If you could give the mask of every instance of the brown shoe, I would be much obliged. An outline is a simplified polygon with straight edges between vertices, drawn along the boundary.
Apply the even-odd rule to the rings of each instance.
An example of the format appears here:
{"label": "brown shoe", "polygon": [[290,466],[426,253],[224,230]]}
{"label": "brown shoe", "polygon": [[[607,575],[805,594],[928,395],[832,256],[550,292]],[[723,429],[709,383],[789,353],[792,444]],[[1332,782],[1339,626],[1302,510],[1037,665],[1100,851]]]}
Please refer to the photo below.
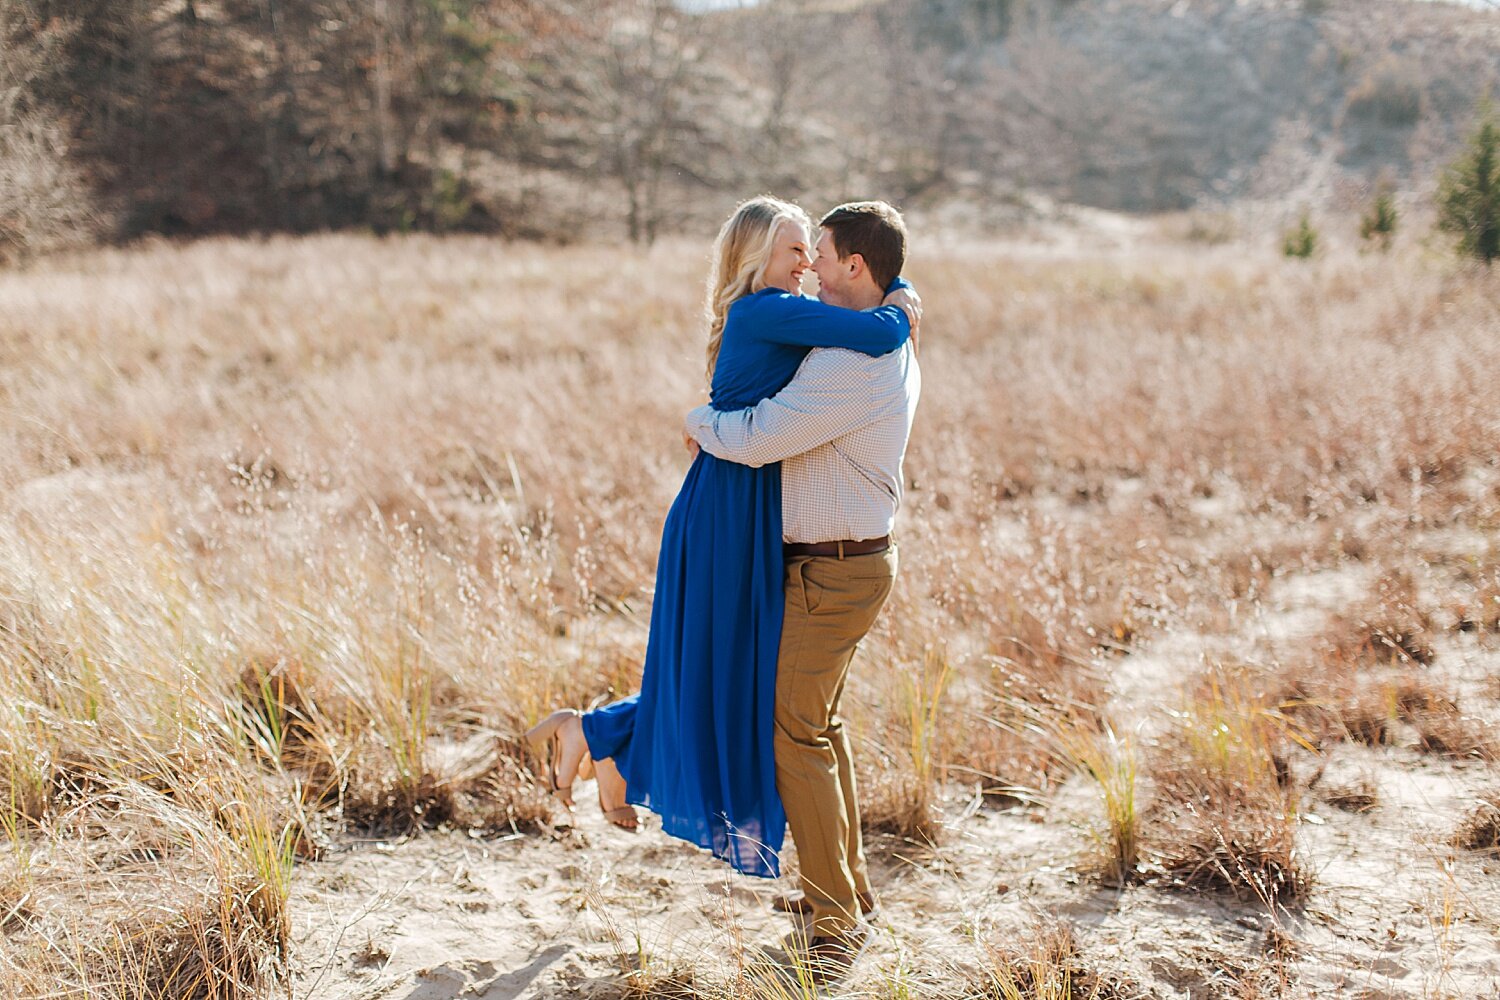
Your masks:
{"label": "brown shoe", "polygon": [[[813,910],[804,893],[799,892],[791,894],[779,894],[772,899],[772,911],[796,915],[810,915]],[[868,917],[874,915],[879,907],[873,893],[857,893],[857,899],[861,915]]]}
{"label": "brown shoe", "polygon": [[870,932],[861,926],[854,926],[842,935],[814,936],[808,941],[803,957],[806,962],[806,970],[815,985],[824,985],[841,979],[846,976],[869,943]]}

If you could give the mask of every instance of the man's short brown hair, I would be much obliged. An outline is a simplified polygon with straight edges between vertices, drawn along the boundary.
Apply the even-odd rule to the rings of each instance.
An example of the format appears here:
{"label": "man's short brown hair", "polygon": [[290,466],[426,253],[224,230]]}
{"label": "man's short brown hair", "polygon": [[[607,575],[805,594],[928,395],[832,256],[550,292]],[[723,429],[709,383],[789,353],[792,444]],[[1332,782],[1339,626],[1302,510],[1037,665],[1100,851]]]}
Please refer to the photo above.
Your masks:
{"label": "man's short brown hair", "polygon": [[829,211],[820,221],[820,226],[832,232],[834,247],[841,261],[856,253],[862,256],[875,282],[883,292],[900,273],[905,263],[907,234],[903,219],[894,207],[882,201],[864,201],[843,204]]}

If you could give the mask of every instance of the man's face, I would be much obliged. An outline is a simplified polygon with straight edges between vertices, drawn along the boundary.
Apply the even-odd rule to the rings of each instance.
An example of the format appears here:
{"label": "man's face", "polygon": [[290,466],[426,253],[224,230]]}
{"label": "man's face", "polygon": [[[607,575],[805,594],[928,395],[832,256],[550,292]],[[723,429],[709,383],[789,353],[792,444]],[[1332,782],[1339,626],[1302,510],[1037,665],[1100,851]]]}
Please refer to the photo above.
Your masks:
{"label": "man's face", "polygon": [[824,228],[820,233],[815,249],[815,256],[811,268],[818,278],[820,287],[819,299],[833,305],[843,305],[849,295],[851,268],[848,262],[841,262],[838,258],[832,231]]}

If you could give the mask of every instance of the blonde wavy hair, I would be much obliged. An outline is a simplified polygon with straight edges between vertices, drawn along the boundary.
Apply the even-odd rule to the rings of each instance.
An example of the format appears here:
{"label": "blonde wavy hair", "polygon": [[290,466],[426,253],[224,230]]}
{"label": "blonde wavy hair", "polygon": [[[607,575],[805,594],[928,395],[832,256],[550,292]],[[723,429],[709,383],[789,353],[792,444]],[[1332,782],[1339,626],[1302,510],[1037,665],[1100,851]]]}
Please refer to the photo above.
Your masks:
{"label": "blonde wavy hair", "polygon": [[794,221],[808,234],[812,227],[810,217],[797,205],[767,196],[761,196],[741,203],[722,227],[714,243],[712,268],[707,283],[706,313],[709,325],[706,373],[711,384],[722,341],[723,332],[730,304],[745,296],[765,288],[764,273],[780,224]]}

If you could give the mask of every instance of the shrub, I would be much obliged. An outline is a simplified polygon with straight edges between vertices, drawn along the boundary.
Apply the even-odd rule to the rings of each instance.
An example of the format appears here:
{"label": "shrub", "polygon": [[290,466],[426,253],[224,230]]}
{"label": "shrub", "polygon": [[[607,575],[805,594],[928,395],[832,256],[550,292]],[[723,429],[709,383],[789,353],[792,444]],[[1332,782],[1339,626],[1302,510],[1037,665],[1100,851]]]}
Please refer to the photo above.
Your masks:
{"label": "shrub", "polygon": [[1188,242],[1215,245],[1225,244],[1233,241],[1237,233],[1237,227],[1234,217],[1228,212],[1218,212],[1196,211],[1189,214],[1183,238]]}
{"label": "shrub", "polygon": [[1420,86],[1406,73],[1387,69],[1366,77],[1348,96],[1346,112],[1348,118],[1355,121],[1391,128],[1410,128],[1421,118],[1422,92]]}
{"label": "shrub", "polygon": [[942,720],[942,703],[953,672],[945,650],[932,647],[924,652],[922,670],[898,673],[900,710],[890,733],[880,746],[881,767],[868,779],[861,779],[866,798],[861,811],[862,824],[869,830],[888,832],[916,842],[935,842],[939,834],[938,813],[938,745]]}
{"label": "shrub", "polygon": [[1130,736],[1117,734],[1111,726],[1089,713],[1063,712],[1018,704],[1017,713],[1029,720],[1024,730],[1034,741],[1054,754],[1062,766],[1073,769],[1090,780],[1097,793],[1104,824],[1089,831],[1095,850],[1094,862],[1101,880],[1108,885],[1122,885],[1136,877],[1141,820],[1138,804],[1137,754]]}
{"label": "shrub", "polygon": [[1278,694],[1279,713],[1296,722],[1306,743],[1323,748],[1336,740],[1375,746],[1408,742],[1417,751],[1441,757],[1492,761],[1500,758],[1500,739],[1495,738],[1492,721],[1461,710],[1454,692],[1409,669],[1381,679],[1364,676],[1352,664],[1330,661],[1298,672]]}
{"label": "shrub", "polygon": [[1455,631],[1485,635],[1500,633],[1500,569],[1491,569],[1487,573],[1477,574],[1467,582],[1473,589],[1467,593],[1461,592],[1450,596],[1446,604],[1449,627]]}

